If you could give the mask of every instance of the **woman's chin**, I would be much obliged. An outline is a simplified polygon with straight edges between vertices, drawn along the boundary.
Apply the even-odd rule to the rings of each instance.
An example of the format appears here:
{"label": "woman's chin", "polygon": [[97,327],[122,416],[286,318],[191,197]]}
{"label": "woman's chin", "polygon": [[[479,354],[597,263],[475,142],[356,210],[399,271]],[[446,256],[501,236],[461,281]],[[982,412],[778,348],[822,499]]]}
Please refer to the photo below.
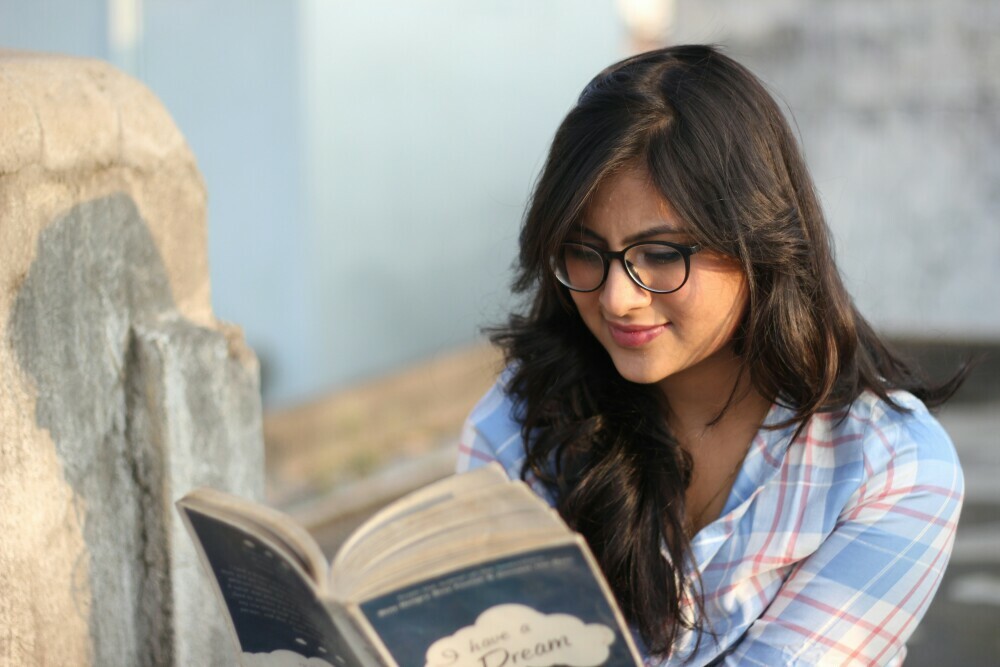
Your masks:
{"label": "woman's chin", "polygon": [[638,384],[654,384],[664,379],[665,375],[650,367],[649,363],[634,363],[622,362],[613,358],[617,372],[627,381]]}

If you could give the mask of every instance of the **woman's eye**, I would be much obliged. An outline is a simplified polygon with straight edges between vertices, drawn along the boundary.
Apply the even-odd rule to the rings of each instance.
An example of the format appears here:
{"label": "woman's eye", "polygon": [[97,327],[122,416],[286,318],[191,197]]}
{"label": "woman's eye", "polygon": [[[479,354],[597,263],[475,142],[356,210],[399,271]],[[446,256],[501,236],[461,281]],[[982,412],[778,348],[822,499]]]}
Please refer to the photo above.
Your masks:
{"label": "woman's eye", "polygon": [[564,253],[568,261],[577,262],[600,263],[601,259],[596,253],[586,248],[569,246]]}
{"label": "woman's eye", "polygon": [[681,252],[671,249],[658,249],[643,251],[640,256],[639,263],[650,265],[662,265],[676,262],[682,258]]}

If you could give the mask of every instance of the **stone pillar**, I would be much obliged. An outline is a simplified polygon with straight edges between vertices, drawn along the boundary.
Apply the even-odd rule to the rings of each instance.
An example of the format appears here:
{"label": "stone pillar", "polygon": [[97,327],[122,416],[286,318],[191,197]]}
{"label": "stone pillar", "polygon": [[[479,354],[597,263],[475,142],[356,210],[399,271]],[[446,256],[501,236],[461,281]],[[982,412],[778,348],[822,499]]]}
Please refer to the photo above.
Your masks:
{"label": "stone pillar", "polygon": [[257,362],[237,330],[215,320],[210,307],[205,218],[206,194],[192,154],[161,103],[140,84],[100,61],[0,51],[0,665],[229,665],[233,650],[211,592],[172,506],[175,498],[202,483],[253,497],[263,492],[263,451]]}

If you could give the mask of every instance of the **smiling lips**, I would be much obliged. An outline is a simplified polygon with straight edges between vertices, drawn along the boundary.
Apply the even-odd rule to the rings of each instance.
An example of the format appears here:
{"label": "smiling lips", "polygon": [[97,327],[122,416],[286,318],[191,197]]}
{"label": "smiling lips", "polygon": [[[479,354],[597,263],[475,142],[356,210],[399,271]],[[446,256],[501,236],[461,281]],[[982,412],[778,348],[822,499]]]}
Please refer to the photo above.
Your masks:
{"label": "smiling lips", "polygon": [[665,331],[669,323],[649,326],[639,326],[614,324],[610,322],[606,322],[610,334],[615,343],[622,347],[630,347],[628,348],[640,347],[648,343]]}

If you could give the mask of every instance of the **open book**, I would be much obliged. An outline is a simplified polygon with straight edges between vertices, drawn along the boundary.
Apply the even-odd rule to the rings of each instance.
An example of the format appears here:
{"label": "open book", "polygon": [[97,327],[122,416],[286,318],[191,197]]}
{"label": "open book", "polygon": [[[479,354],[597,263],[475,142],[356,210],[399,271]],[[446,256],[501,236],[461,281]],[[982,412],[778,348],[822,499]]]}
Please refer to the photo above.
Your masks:
{"label": "open book", "polygon": [[428,485],[385,507],[350,536],[329,566],[312,536],[284,514],[215,490],[198,488],[176,503],[226,611],[243,667],[558,667],[636,666],[641,662],[614,599],[582,537],[573,531],[521,481],[511,481],[497,464]]}

